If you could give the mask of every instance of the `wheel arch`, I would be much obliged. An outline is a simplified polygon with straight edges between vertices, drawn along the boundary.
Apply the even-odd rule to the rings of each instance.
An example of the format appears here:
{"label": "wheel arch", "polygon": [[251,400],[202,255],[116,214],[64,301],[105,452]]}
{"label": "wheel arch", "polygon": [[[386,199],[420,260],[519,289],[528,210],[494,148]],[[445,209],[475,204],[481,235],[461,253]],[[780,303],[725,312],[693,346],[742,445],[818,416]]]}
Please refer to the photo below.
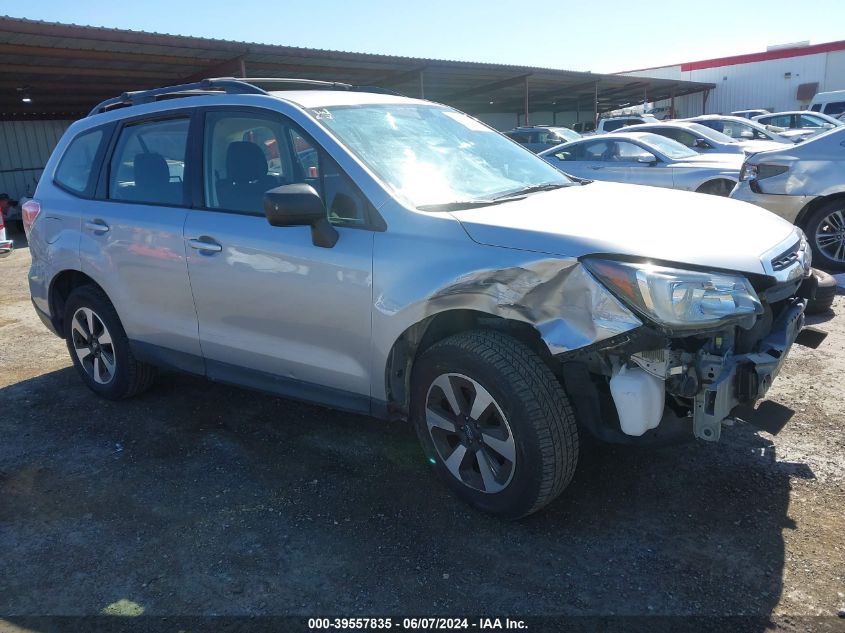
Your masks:
{"label": "wheel arch", "polygon": [[387,399],[388,415],[392,418],[407,419],[409,412],[411,379],[415,362],[422,353],[441,340],[458,333],[475,329],[491,329],[504,332],[522,342],[538,354],[554,372],[555,364],[549,348],[542,338],[540,333],[531,323],[506,318],[481,311],[469,309],[448,309],[423,319],[405,329],[392,346],[388,355],[384,376]]}
{"label": "wheel arch", "polygon": [[845,191],[841,191],[830,194],[817,197],[812,200],[803,207],[796,217],[794,224],[803,230],[807,219],[818,209],[832,201],[839,200],[845,201]]}
{"label": "wheel arch", "polygon": [[48,293],[48,303],[50,311],[50,319],[57,332],[64,338],[64,313],[66,302],[73,290],[81,286],[90,285],[104,291],[101,285],[88,275],[76,269],[66,269],[55,275],[51,281]]}
{"label": "wheel arch", "polygon": [[731,190],[738,182],[727,177],[721,176],[710,178],[701,183],[695,190],[695,192],[700,193],[704,193],[706,189],[715,184],[721,182],[725,182],[729,183]]}

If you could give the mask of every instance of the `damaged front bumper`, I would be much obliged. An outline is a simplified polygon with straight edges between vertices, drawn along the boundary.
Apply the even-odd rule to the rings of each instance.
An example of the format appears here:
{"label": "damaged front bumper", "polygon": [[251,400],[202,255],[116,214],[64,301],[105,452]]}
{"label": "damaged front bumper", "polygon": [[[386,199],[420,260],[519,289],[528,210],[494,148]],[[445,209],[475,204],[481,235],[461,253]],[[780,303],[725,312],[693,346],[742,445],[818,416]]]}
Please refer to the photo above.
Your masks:
{"label": "damaged front bumper", "polygon": [[754,402],[764,397],[781,368],[791,347],[795,342],[804,324],[804,311],[806,304],[805,299],[795,298],[783,311],[772,327],[771,333],[758,343],[754,352],[742,354],[727,354],[722,356],[704,351],[699,352],[696,359],[697,374],[702,377],[702,387],[694,397],[693,418],[693,433],[698,438],[709,441],[719,441],[723,421],[730,417],[735,408],[740,405]]}

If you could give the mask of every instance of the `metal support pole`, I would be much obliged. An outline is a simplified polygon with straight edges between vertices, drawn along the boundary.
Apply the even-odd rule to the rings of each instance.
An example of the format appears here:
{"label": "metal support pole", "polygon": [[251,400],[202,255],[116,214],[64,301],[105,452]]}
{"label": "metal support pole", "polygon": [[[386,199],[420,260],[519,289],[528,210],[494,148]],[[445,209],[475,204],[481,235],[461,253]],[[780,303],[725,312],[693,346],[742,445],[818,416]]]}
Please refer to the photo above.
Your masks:
{"label": "metal support pole", "polygon": [[530,126],[529,117],[529,98],[528,77],[526,76],[524,80],[524,91],[525,89],[524,98],[524,106],[525,126]]}
{"label": "metal support pole", "polygon": [[419,86],[419,96],[422,100],[423,99],[425,98],[424,89],[424,85],[423,70],[420,70],[418,74]]}
{"label": "metal support pole", "polygon": [[598,124],[598,82],[595,82],[594,87],[594,116],[593,121],[596,128]]}
{"label": "metal support pole", "polygon": [[239,66],[240,76],[241,78],[245,78],[249,75],[246,74],[246,69],[245,62],[243,58],[242,57],[239,61]]}
{"label": "metal support pole", "polygon": [[702,114],[706,114],[707,103],[709,95],[710,90],[708,89],[703,92],[702,110]]}
{"label": "metal support pole", "polygon": [[675,93],[676,92],[672,91],[671,96],[671,100],[669,116],[668,118],[677,118],[677,115],[675,111]]}

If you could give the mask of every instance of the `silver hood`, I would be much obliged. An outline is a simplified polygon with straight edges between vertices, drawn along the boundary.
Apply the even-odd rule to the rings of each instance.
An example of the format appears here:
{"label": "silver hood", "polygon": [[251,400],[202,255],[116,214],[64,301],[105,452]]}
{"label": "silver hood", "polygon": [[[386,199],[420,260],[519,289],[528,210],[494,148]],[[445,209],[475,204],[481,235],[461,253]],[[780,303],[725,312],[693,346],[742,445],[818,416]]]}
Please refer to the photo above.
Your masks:
{"label": "silver hood", "polygon": [[718,168],[739,171],[745,158],[743,154],[737,153],[724,153],[712,152],[714,153],[697,154],[694,156],[672,160],[673,164],[691,167],[699,167]]}
{"label": "silver hood", "polygon": [[584,186],[575,186],[528,196],[524,199],[493,206],[453,212],[471,238],[480,244],[573,257],[601,253],[634,256],[650,259],[761,274],[766,274],[761,258],[771,250],[798,233],[793,225],[760,207],[731,199],[654,187],[595,182]]}

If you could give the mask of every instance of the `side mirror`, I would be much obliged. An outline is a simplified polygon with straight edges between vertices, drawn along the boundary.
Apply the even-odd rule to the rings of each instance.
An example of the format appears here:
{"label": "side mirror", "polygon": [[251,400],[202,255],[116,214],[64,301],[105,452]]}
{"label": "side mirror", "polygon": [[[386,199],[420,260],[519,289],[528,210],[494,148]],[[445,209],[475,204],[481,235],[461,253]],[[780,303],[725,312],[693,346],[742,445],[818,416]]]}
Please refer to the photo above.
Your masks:
{"label": "side mirror", "polygon": [[657,159],[654,155],[648,154],[646,155],[642,155],[638,156],[637,161],[639,163],[653,165],[657,163]]}
{"label": "side mirror", "polygon": [[335,228],[329,223],[325,206],[322,199],[312,186],[304,183],[298,183],[274,188],[266,192],[264,198],[264,207],[265,215],[270,225],[277,227],[311,225],[312,241],[317,247],[332,248],[338,240],[338,234]]}
{"label": "side mirror", "polygon": [[697,138],[694,143],[694,147],[702,149],[711,149],[712,145],[703,138]]}

